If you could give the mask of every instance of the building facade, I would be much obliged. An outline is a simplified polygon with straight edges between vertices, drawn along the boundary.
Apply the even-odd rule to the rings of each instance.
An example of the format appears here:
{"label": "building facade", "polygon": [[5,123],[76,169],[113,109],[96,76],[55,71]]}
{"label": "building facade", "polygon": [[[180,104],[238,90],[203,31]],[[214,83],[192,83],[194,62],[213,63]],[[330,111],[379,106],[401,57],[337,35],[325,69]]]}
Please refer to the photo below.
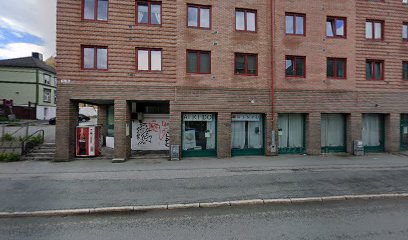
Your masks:
{"label": "building facade", "polygon": [[359,0],[331,1],[240,0],[236,1],[184,0],[173,1],[57,0],[57,67],[59,80],[57,121],[57,146],[56,159],[65,161],[75,157],[75,131],[79,103],[99,105],[99,122],[102,126],[107,145],[114,148],[114,158],[126,160],[133,151],[168,150],[170,145],[180,145],[182,157],[206,156],[229,157],[239,155],[273,155],[279,153],[303,153],[316,154],[332,152],[352,152],[352,140],[363,140],[367,151],[399,151],[405,148],[408,129],[404,124],[407,100],[404,77],[408,78],[408,66],[405,61],[408,37],[401,36],[405,28],[404,15],[408,8],[401,0],[373,1]]}
{"label": "building facade", "polygon": [[[37,53],[33,53],[31,57],[28,57],[13,59],[0,60],[0,99],[4,99],[13,100],[13,105],[18,108],[19,112],[23,117],[41,120],[47,120],[56,116],[56,92],[57,81],[55,69],[44,62],[43,63],[41,54]],[[29,111],[28,107],[35,108],[35,115],[31,116],[23,112],[26,107],[28,112]]]}

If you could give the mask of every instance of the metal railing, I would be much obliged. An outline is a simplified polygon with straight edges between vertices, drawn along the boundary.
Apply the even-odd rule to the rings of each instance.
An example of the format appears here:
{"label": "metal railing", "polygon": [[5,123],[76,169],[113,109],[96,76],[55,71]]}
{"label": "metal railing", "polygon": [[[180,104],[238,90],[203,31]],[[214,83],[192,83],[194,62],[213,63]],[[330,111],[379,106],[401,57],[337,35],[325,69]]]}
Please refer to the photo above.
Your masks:
{"label": "metal railing", "polygon": [[34,136],[39,134],[40,132],[41,134],[41,142],[40,144],[44,143],[45,131],[42,129],[36,131],[30,135],[26,137],[22,140],[21,144],[22,150],[21,148],[22,155],[24,155],[30,152],[30,151],[37,145],[32,142],[30,142],[30,139]]}

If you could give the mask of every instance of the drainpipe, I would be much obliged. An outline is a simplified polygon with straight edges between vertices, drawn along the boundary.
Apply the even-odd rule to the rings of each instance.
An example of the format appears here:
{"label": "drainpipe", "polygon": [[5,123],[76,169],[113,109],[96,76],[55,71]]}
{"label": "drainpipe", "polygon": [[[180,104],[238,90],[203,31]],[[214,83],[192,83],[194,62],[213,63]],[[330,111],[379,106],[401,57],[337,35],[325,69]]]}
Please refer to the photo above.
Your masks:
{"label": "drainpipe", "polygon": [[[272,110],[271,108],[272,120],[271,118],[272,124],[272,144],[275,148],[275,153],[277,153],[277,147],[276,134],[277,134],[274,129],[275,115],[275,82],[274,75],[275,71],[274,54],[274,43],[275,29],[274,25],[275,21],[274,22],[275,14],[275,0],[271,0],[271,104]],[[271,152],[273,152],[273,149],[271,149]]]}

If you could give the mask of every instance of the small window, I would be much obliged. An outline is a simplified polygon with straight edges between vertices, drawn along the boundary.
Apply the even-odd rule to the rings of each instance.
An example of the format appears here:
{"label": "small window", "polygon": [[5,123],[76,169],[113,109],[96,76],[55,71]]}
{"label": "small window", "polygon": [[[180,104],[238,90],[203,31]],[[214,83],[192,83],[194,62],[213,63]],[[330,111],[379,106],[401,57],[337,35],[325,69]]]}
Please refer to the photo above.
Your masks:
{"label": "small window", "polygon": [[43,92],[44,90],[43,95],[43,101],[46,102],[51,102],[51,89],[44,89]]}
{"label": "small window", "polygon": [[244,31],[255,32],[256,30],[256,11],[254,10],[236,9],[236,14],[235,12],[236,18],[236,30],[239,31]]}
{"label": "small window", "polygon": [[108,68],[108,51],[107,47],[86,46],[82,46],[82,69],[89,70],[107,70]]}
{"label": "small window", "polygon": [[161,25],[161,4],[162,3],[158,2],[137,1],[137,5],[136,20],[137,24],[156,25]]}
{"label": "small window", "polygon": [[57,90],[54,90],[54,104],[58,103],[57,102]]}
{"label": "small window", "polygon": [[257,75],[257,62],[258,64],[257,58],[257,54],[252,54],[236,53],[235,56],[235,74],[238,75]]}
{"label": "small window", "polygon": [[327,37],[338,38],[346,38],[346,19],[344,18],[333,17],[329,17],[327,18],[326,27],[326,35]]}
{"label": "small window", "polygon": [[402,79],[404,80],[408,80],[408,61],[404,61],[402,64],[402,77],[403,75]]}
{"label": "small window", "polygon": [[103,21],[107,21],[108,19],[108,0],[83,0],[83,14],[82,12],[83,19],[88,20]]}
{"label": "small window", "polygon": [[137,49],[137,57],[136,55],[137,69],[139,71],[161,71],[162,69],[162,50],[160,49]]}
{"label": "small window", "polygon": [[403,23],[402,28],[402,37],[403,41],[408,41],[408,23]]}
{"label": "small window", "polygon": [[209,6],[192,5],[188,5],[187,14],[187,25],[188,27],[197,28],[210,29],[211,27],[211,7]]}
{"label": "small window", "polygon": [[366,79],[369,80],[384,80],[384,61],[382,60],[367,60],[366,63]]}
{"label": "small window", "polygon": [[188,50],[187,53],[187,73],[208,74],[212,73],[211,72],[211,53],[207,51],[202,51]]}
{"label": "small window", "polygon": [[286,77],[298,77],[303,78],[305,77],[306,69],[305,60],[306,62],[306,57],[302,56],[286,56],[285,62],[286,68]]}
{"label": "small window", "polygon": [[286,34],[291,35],[305,35],[305,16],[304,14],[286,13]]}
{"label": "small window", "polygon": [[44,84],[49,85],[51,85],[51,76],[46,74],[43,75],[44,80]]}
{"label": "small window", "polygon": [[366,39],[382,40],[383,38],[383,26],[384,22],[383,21],[375,20],[367,20],[366,23]]}
{"label": "small window", "polygon": [[328,78],[341,79],[346,79],[346,67],[347,63],[346,59],[340,58],[328,58],[327,61],[327,76]]}

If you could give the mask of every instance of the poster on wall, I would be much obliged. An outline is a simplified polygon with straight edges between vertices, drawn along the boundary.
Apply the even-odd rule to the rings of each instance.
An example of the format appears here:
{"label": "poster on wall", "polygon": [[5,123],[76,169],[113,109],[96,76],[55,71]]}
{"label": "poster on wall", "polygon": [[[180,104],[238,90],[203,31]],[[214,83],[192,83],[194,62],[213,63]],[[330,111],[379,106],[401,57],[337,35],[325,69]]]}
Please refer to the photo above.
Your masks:
{"label": "poster on wall", "polygon": [[132,122],[132,129],[131,150],[169,150],[170,145],[169,132],[169,119],[161,117],[144,118],[141,122],[136,120]]}

